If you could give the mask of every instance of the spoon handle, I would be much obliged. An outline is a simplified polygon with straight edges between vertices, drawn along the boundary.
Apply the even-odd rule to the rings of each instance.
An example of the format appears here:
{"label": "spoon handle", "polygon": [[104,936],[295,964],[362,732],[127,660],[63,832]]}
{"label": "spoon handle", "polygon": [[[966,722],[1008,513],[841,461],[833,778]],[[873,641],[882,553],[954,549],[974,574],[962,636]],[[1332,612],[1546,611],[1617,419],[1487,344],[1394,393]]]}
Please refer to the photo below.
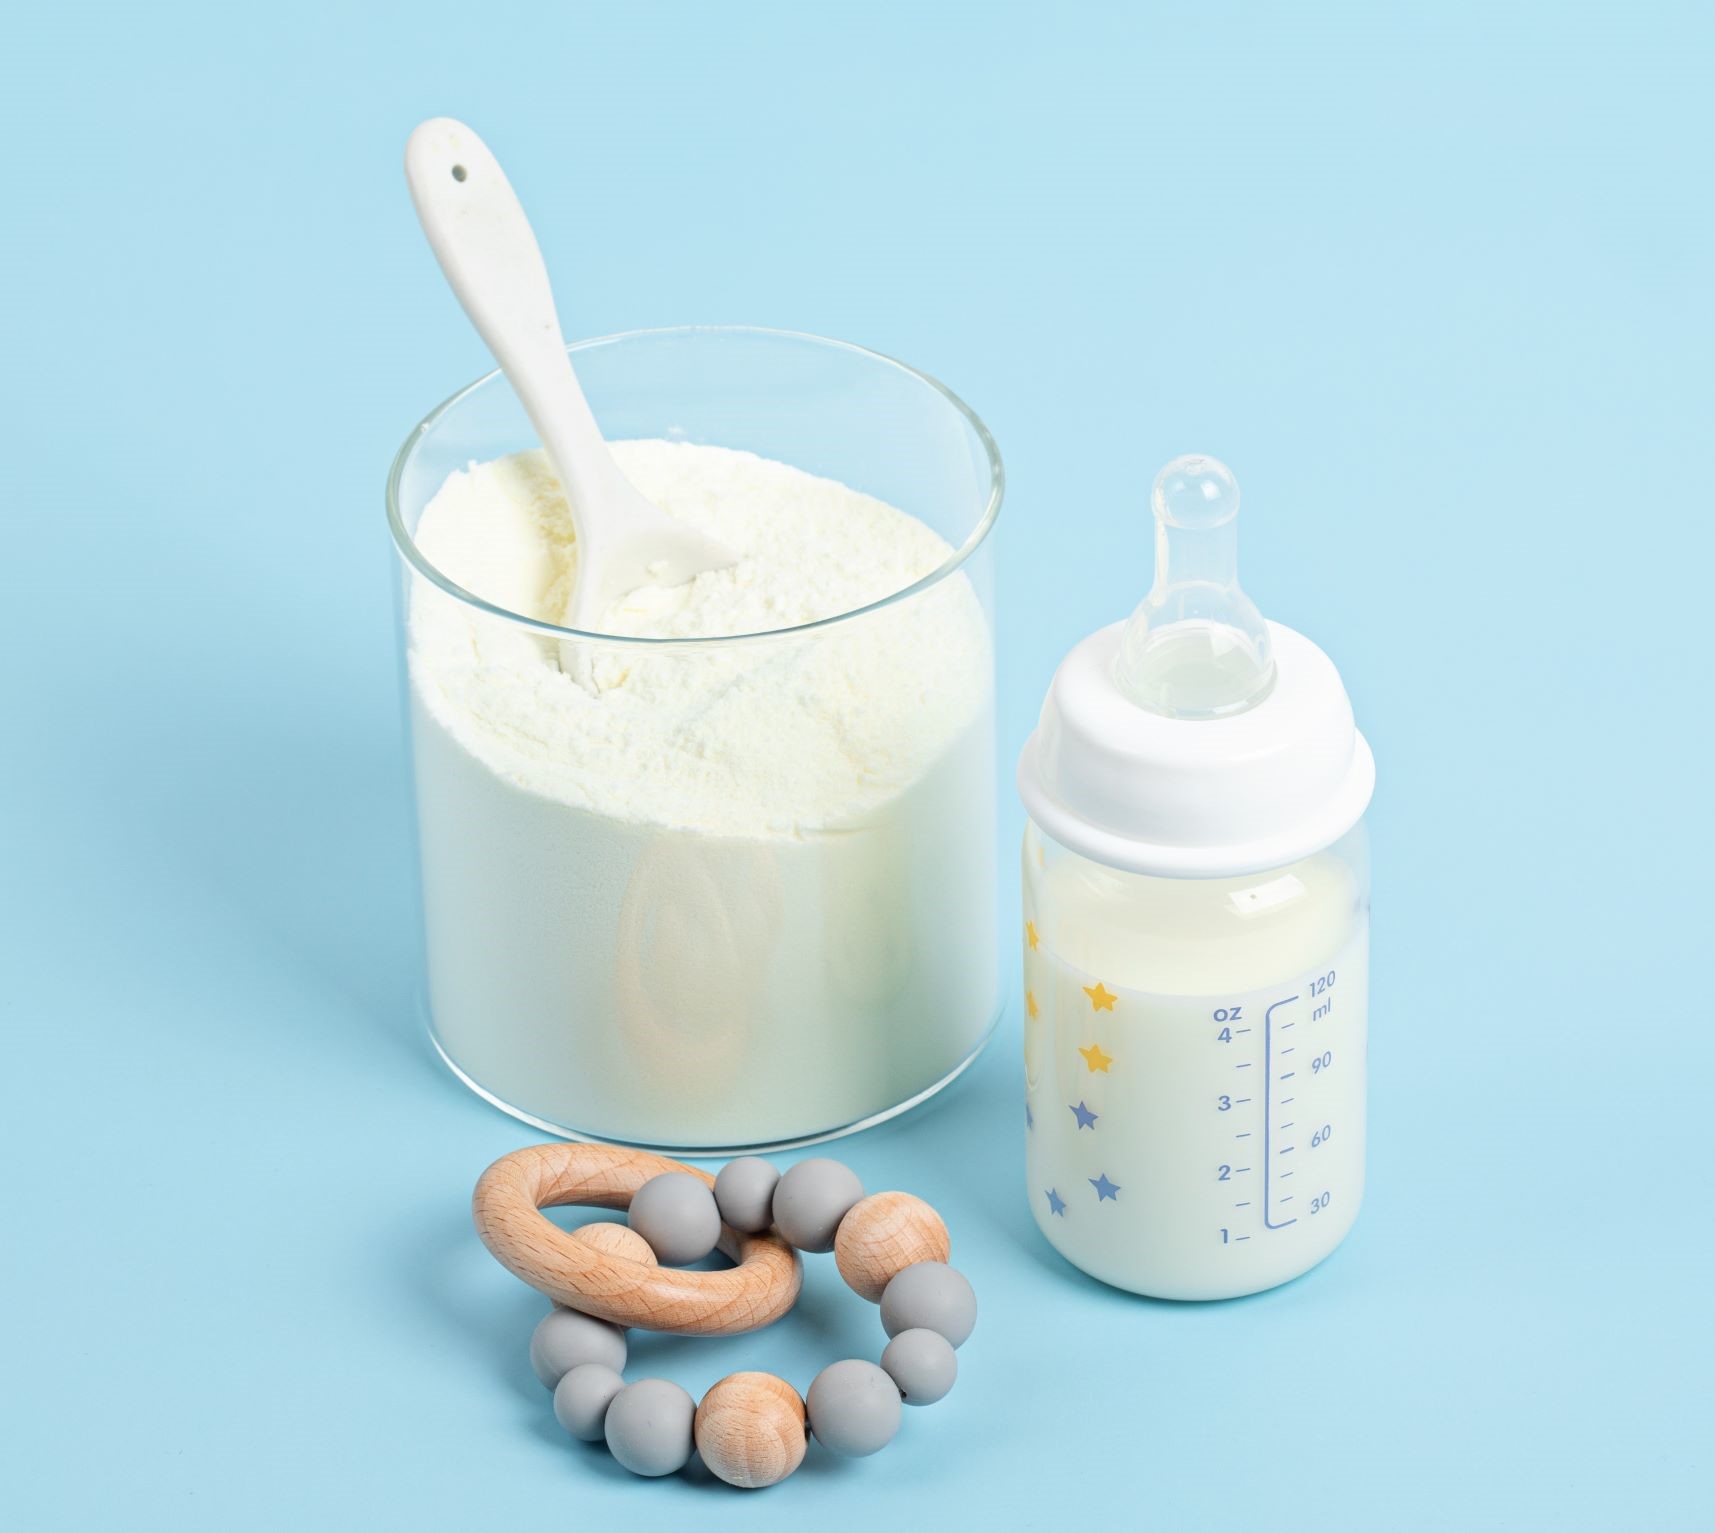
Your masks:
{"label": "spoon handle", "polygon": [[620,478],[567,356],[544,261],[524,210],[494,155],[471,128],[451,118],[435,118],[416,127],[406,148],[406,175],[416,212],[445,277],[521,400],[561,480],[581,536],[580,508],[598,503]]}

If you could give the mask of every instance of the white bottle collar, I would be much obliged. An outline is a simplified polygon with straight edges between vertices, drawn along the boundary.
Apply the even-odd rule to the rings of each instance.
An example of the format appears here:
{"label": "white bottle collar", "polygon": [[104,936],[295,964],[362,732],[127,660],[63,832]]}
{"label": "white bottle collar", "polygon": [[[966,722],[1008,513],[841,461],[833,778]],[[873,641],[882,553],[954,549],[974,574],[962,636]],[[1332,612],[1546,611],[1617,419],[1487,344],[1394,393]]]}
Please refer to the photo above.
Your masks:
{"label": "white bottle collar", "polygon": [[1374,763],[1336,668],[1319,647],[1291,629],[1268,622],[1276,674],[1269,695],[1248,710],[1226,718],[1180,720],[1140,708],[1121,692],[1113,676],[1124,624],[1119,622],[1084,639],[1062,662],[1018,766],[1018,789],[1031,819],[1054,840],[1098,862],[1123,870],[1169,877],[1213,877],[1245,874],[1285,865],[1329,846],[1360,820],[1374,791]]}

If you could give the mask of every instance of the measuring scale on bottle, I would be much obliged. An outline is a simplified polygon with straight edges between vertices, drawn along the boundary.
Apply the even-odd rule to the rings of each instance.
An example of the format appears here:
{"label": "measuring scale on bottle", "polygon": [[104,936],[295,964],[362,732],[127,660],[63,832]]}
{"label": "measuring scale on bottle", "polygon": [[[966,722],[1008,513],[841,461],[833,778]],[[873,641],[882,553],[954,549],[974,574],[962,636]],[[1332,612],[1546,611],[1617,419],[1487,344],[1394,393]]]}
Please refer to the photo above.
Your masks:
{"label": "measuring scale on bottle", "polygon": [[1297,1276],[1329,1254],[1350,1229],[1362,1197],[1368,978],[1367,850],[1361,821],[1374,770],[1333,665],[1305,638],[1260,618],[1238,587],[1232,558],[1237,489],[1219,463],[1197,458],[1171,464],[1156,483],[1157,583],[1132,622],[1096,633],[1066,659],[1019,769],[1030,820],[1024,843],[1024,957],[1028,1183],[1037,1223],[1062,1254],[1103,1281],[1164,1298],[1208,1299],[1255,1292]]}
{"label": "measuring scale on bottle", "polygon": [[[1362,1185],[1362,1159],[1342,1163],[1333,1146],[1363,1143],[1363,1033],[1343,1029],[1335,1015],[1337,968],[1303,980],[1297,993],[1262,1003],[1261,1027],[1243,1004],[1216,1008],[1212,1020],[1222,1024],[1216,1040],[1235,1043],[1260,1031],[1258,1058],[1234,1063],[1234,1070],[1256,1069],[1261,1079],[1260,1096],[1218,1095],[1216,1106],[1221,1113],[1250,1107],[1245,1128],[1235,1131],[1233,1159],[1255,1160],[1255,1165],[1220,1164],[1216,1179],[1249,1193],[1251,1185],[1238,1186],[1238,1178],[1256,1172],[1261,1184],[1261,1196],[1233,1202],[1234,1211],[1255,1210],[1221,1229],[1222,1243],[1242,1243],[1260,1231],[1278,1232],[1331,1211],[1336,1190],[1355,1213]],[[1338,1090],[1335,1053],[1339,1053],[1340,1071],[1356,1079],[1356,1090]],[[1236,1089],[1258,1092],[1257,1077],[1246,1076]],[[1352,1218],[1325,1220],[1342,1233]],[[1302,1158],[1288,1162],[1285,1157],[1301,1152]],[[1260,1103],[1260,1136],[1256,1126]]]}

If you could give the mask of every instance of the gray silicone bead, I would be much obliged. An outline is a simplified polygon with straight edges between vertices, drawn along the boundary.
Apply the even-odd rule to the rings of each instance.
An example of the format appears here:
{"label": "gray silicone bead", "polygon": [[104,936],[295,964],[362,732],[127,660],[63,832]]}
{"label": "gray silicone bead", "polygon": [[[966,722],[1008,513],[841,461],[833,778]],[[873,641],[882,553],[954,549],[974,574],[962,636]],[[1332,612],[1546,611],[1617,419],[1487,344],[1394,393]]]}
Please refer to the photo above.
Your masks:
{"label": "gray silicone bead", "polygon": [[617,1371],[623,1370],[627,1356],[627,1343],[623,1330],[605,1321],[557,1305],[536,1327],[530,1342],[530,1361],[537,1376],[546,1388],[554,1389],[565,1374],[577,1365],[593,1362],[601,1363]]}
{"label": "gray silicone bead", "polygon": [[976,1298],[969,1282],[955,1269],[942,1262],[919,1262],[900,1271],[889,1281],[880,1301],[881,1322],[890,1338],[909,1330],[921,1327],[938,1333],[957,1349],[973,1331],[977,1313]]}
{"label": "gray silicone bead", "polygon": [[686,1265],[700,1260],[713,1251],[720,1234],[721,1217],[710,1188],[690,1172],[667,1172],[651,1178],[634,1194],[627,1214],[631,1228],[648,1242],[663,1265]]}
{"label": "gray silicone bead", "polygon": [[590,1442],[603,1441],[605,1416],[613,1399],[624,1387],[624,1380],[616,1370],[601,1363],[585,1363],[570,1369],[560,1380],[554,1391],[553,1404],[554,1413],[561,1426],[574,1437]]}
{"label": "gray silicone bead", "polygon": [[900,1393],[892,1378],[878,1366],[865,1360],[846,1359],[827,1366],[814,1378],[806,1397],[807,1415],[813,1435],[830,1450],[851,1457],[868,1456],[884,1447],[898,1431],[902,1415]]}
{"label": "gray silicone bead", "polygon": [[957,1377],[956,1350],[940,1332],[922,1328],[902,1330],[889,1341],[881,1356],[881,1367],[893,1380],[907,1405],[920,1406],[936,1403],[949,1393]]}
{"label": "gray silicone bead", "polygon": [[714,1192],[720,1215],[726,1224],[739,1232],[756,1234],[767,1230],[772,1222],[772,1200],[781,1175],[771,1163],[758,1157],[744,1157],[730,1162],[716,1177]]}
{"label": "gray silicone bead", "polygon": [[863,1196],[863,1187],[857,1176],[846,1165],[828,1158],[813,1158],[794,1165],[781,1176],[772,1199],[773,1220],[783,1238],[803,1252],[818,1253],[832,1251],[839,1224],[845,1215]]}
{"label": "gray silicone bead", "polygon": [[651,1378],[628,1384],[611,1401],[606,1413],[604,1427],[606,1442],[615,1459],[624,1467],[639,1476],[657,1477],[673,1473],[686,1466],[693,1452],[693,1425],[697,1405],[688,1392],[672,1381]]}

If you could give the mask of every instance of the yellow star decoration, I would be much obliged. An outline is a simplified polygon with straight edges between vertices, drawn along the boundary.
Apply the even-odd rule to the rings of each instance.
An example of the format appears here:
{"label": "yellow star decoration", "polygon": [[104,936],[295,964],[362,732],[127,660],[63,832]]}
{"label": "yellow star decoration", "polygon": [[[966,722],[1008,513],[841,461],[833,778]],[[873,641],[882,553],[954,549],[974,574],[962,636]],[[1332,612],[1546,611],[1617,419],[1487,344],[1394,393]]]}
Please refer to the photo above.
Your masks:
{"label": "yellow star decoration", "polygon": [[1029,948],[1033,951],[1038,950],[1039,934],[1033,922],[1027,920],[1025,930],[1026,938]]}
{"label": "yellow star decoration", "polygon": [[1093,987],[1084,987],[1084,992],[1089,996],[1093,1009],[1097,1011],[1113,1011],[1117,999],[1116,995],[1107,991],[1100,981]]}
{"label": "yellow star decoration", "polygon": [[1032,991],[1026,990],[1026,1001],[1027,1011],[1031,1020],[1038,1020],[1040,1015],[1038,1003]]}
{"label": "yellow star decoration", "polygon": [[1099,1044],[1092,1045],[1078,1050],[1084,1059],[1090,1072],[1108,1073],[1113,1059],[1102,1050]]}

